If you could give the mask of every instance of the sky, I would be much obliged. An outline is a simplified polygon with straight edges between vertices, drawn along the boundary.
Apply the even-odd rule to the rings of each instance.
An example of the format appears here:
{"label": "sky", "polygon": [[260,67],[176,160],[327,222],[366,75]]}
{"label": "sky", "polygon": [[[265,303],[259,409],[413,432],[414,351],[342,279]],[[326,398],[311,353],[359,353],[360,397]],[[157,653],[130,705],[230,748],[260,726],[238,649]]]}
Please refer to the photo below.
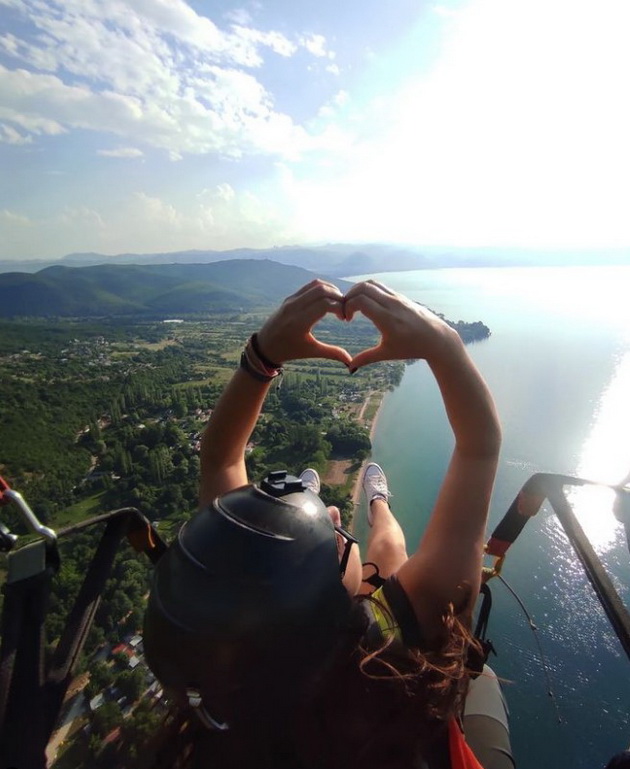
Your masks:
{"label": "sky", "polygon": [[217,0],[0,0],[0,259],[57,258],[72,252],[126,253],[270,246],[334,242],[388,242],[418,245],[545,248],[629,247],[630,239],[630,1],[621,0],[347,0],[230,2]]}

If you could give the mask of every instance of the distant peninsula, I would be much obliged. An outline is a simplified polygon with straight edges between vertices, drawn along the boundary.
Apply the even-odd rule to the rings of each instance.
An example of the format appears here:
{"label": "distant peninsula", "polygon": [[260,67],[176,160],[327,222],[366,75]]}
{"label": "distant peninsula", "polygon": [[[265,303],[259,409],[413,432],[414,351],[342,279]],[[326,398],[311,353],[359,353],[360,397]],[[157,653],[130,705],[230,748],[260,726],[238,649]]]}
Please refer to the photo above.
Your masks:
{"label": "distant peninsula", "polygon": [[442,314],[437,314],[442,318],[453,328],[458,332],[464,343],[468,343],[481,341],[490,337],[491,333],[490,329],[482,321],[467,322],[460,320],[454,322],[446,318]]}

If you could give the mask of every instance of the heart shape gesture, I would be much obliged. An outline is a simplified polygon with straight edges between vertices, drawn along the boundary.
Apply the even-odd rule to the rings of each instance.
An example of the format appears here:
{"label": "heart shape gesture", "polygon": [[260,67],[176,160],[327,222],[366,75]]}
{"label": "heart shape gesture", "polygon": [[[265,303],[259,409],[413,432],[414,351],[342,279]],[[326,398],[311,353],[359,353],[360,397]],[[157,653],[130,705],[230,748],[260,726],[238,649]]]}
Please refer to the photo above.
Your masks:
{"label": "heart shape gesture", "polygon": [[[441,319],[426,309],[380,283],[372,280],[355,284],[345,297],[334,284],[315,279],[285,300],[281,306],[266,322],[258,334],[258,342],[266,358],[281,364],[290,360],[305,358],[326,358],[340,361],[351,370],[379,361],[418,358],[434,359],[444,354],[459,341],[459,336]],[[358,311],[372,321],[381,334],[378,344],[357,354],[354,358],[343,348],[321,342],[312,333],[312,327],[328,313],[336,315],[340,320],[350,322]]]}

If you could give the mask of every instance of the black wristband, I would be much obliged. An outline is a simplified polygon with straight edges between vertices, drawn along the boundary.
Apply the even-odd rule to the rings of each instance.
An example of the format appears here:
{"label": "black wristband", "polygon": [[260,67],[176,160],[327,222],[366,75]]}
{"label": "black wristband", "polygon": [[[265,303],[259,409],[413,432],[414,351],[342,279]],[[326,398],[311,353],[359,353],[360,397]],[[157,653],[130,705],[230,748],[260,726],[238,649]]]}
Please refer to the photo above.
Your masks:
{"label": "black wristband", "polygon": [[267,376],[259,372],[252,367],[247,358],[245,351],[243,351],[241,355],[240,363],[240,367],[244,369],[248,374],[258,381],[267,383],[271,381],[278,375],[271,376]]}
{"label": "black wristband", "polygon": [[282,364],[275,363],[269,360],[261,351],[258,342],[257,333],[253,333],[250,339],[254,351],[262,363],[268,368],[275,369],[280,369]]}

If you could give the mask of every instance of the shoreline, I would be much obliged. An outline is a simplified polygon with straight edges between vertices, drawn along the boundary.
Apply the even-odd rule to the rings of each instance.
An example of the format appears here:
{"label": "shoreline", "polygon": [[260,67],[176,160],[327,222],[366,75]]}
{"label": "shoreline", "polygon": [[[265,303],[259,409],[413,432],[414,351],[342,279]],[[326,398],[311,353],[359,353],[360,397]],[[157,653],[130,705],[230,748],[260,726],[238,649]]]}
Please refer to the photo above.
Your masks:
{"label": "shoreline", "polygon": [[[354,514],[359,504],[360,496],[362,490],[360,482],[364,468],[371,461],[371,456],[364,460],[356,473],[356,476],[353,482],[351,494],[351,498],[353,506],[352,518],[350,532],[352,533],[354,529]],[[380,401],[370,425],[369,437],[372,443],[373,440],[385,397],[387,389],[380,394]]]}

